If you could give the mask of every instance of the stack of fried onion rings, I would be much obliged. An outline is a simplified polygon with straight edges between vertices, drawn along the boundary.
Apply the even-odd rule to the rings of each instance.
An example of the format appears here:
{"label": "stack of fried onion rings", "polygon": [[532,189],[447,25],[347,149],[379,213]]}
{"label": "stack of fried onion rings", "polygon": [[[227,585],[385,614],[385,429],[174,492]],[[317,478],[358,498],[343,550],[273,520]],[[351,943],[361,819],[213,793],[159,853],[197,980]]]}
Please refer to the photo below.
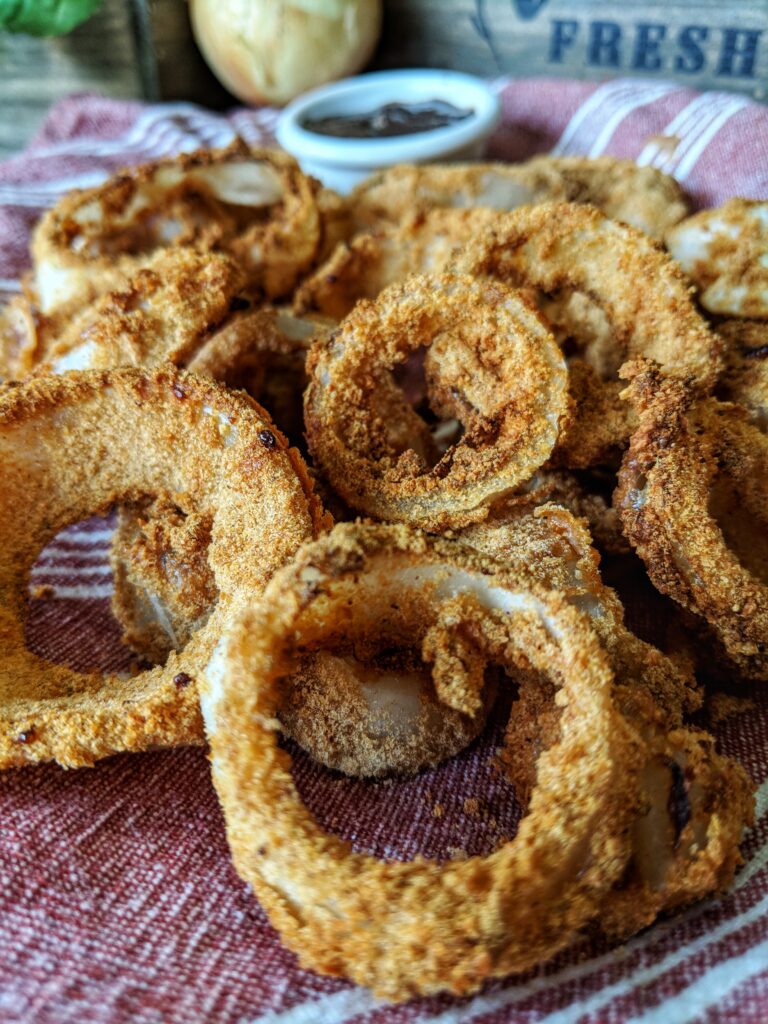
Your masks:
{"label": "stack of fried onion rings", "polygon": [[33,236],[32,251],[35,265],[34,286],[41,313],[63,315],[118,285],[154,250],[180,244],[228,253],[242,266],[250,286],[262,289],[271,299],[287,294],[315,259],[321,243],[322,223],[315,197],[316,185],[300,171],[294,159],[275,149],[251,149],[239,139],[223,150],[202,150],[130,169],[94,188],[66,195],[42,218]]}
{"label": "stack of fried onion rings", "polygon": [[[0,438],[4,540],[0,554],[0,634],[4,640],[0,670],[0,768],[53,758],[65,766],[85,765],[114,752],[202,740],[196,684],[239,594],[253,595],[304,540],[315,536],[325,524],[302,462],[256,404],[211,382],[167,367],[154,372],[127,369],[44,378],[4,390],[0,396]],[[162,491],[172,491],[179,509],[210,516],[211,543],[208,555],[220,596],[208,620],[183,651],[171,655],[165,665],[128,679],[77,672],[33,654],[24,638],[27,575],[38,553],[65,525],[108,510],[116,501]]]}
{"label": "stack of fried onion rings", "polygon": [[[343,974],[391,999],[449,989],[457,994],[473,991],[486,979],[529,968],[565,945],[598,911],[601,899],[624,870],[630,850],[626,832],[636,811],[641,745],[612,704],[613,678],[608,661],[583,614],[524,574],[517,574],[451,542],[436,540],[403,526],[339,524],[329,535],[305,547],[274,578],[257,605],[249,607],[221,640],[206,671],[201,700],[212,751],[213,777],[224,809],[234,861],[303,965],[334,975]],[[560,710],[559,739],[538,757],[536,786],[516,837],[487,856],[442,864],[433,862],[385,863],[351,850],[349,844],[323,831],[303,806],[291,775],[291,757],[277,746],[281,682],[303,654],[358,637],[395,635],[435,653],[458,629],[445,630],[452,620],[481,660],[513,669],[521,665],[542,672],[557,690]],[[456,707],[473,698],[473,684],[449,656],[432,670],[438,695]]]}
{"label": "stack of fried onion rings", "polygon": [[[552,452],[566,405],[567,374],[562,354],[543,320],[525,297],[496,282],[483,282],[466,276],[438,275],[415,277],[385,290],[374,303],[361,302],[333,334],[312,349],[307,363],[311,378],[305,396],[305,417],[309,449],[335,489],[350,506],[378,518],[440,529],[482,519],[490,503],[525,482]],[[434,413],[457,419],[465,434],[430,466],[430,437],[425,425],[395,386],[392,370],[421,348],[426,348],[427,395]]]}

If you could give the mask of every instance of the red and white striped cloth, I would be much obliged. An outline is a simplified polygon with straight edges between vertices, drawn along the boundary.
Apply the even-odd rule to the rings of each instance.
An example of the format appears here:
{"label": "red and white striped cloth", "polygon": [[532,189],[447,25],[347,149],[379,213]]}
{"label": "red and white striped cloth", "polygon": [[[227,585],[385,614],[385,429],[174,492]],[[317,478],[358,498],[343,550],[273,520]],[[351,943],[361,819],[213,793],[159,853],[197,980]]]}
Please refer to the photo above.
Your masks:
{"label": "red and white striped cloth", "polygon": [[[691,1020],[765,1023],[768,1011],[768,697],[763,693],[754,711],[726,723],[719,734],[723,750],[740,758],[759,784],[757,824],[744,841],[745,863],[726,897],[696,906],[615,949],[589,937],[545,967],[518,979],[494,982],[471,999],[432,998],[394,1007],[381,1005],[364,990],[300,970],[231,866],[220,814],[202,750],[179,750],[113,758],[91,770],[65,772],[49,765],[0,775],[0,1021],[4,1024],[349,1024],[442,1024],[507,1022],[676,1024]],[[699,205],[717,204],[732,194],[768,198],[768,109],[735,95],[693,92],[673,85],[623,80],[605,84],[524,80],[499,83],[506,116],[491,145],[494,157],[516,160],[544,151],[628,156],[676,174]],[[28,262],[28,235],[36,216],[66,189],[94,184],[120,165],[228,141],[235,131],[251,142],[270,140],[276,112],[239,110],[223,118],[185,104],[151,107],[81,95],[55,105],[30,150],[0,166],[0,292],[13,293]],[[515,801],[488,766],[493,737],[451,764],[409,782],[369,785],[333,777],[297,757],[296,780],[309,807],[327,826],[380,856],[440,855],[458,847],[471,853],[486,851],[516,824]],[[128,661],[109,616],[108,521],[91,521],[68,529],[41,555],[30,582],[49,588],[49,598],[31,600],[28,639],[35,651],[80,667],[126,668]]]}

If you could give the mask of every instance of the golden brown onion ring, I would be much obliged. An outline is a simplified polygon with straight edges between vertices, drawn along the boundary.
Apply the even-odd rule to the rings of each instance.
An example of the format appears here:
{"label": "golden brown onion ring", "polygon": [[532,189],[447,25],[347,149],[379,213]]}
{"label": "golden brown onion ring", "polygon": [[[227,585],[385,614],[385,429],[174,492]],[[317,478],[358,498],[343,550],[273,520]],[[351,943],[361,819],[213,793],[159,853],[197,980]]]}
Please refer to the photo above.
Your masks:
{"label": "golden brown onion ring", "polygon": [[[753,823],[753,784],[738,763],[717,753],[713,737],[703,731],[674,724],[644,688],[641,681],[630,674],[615,688],[614,699],[622,714],[644,740],[644,765],[640,776],[641,808],[630,828],[632,853],[624,875],[602,901],[599,918],[600,927],[612,937],[626,938],[651,924],[660,914],[721,891],[728,886],[741,859],[739,846],[745,827]],[[552,686],[534,673],[518,676],[519,698],[513,706],[502,756],[504,766],[520,800],[524,803],[535,782],[537,752],[559,740],[560,716]]]}
{"label": "golden brown onion ring", "polygon": [[270,299],[288,294],[316,257],[321,239],[321,224],[313,181],[302,174],[293,158],[275,149],[252,149],[238,139],[225,149],[198,151],[124,170],[96,188],[66,194],[41,220],[33,236],[34,285],[42,313],[51,314],[78,308],[104,292],[121,286],[125,278],[155,249],[181,245],[226,252],[244,269],[249,286],[261,288]]}
{"label": "golden brown onion ring", "polygon": [[[124,288],[107,293],[83,310],[51,345],[37,369],[41,372],[63,373],[69,370],[106,369],[122,366],[152,367],[166,361],[185,368],[204,345],[212,331],[226,319],[233,301],[243,287],[243,275],[230,258],[216,254],[204,254],[191,249],[179,248],[159,251],[129,278]],[[246,354],[239,351],[240,360]]]}
{"label": "golden brown onion ring", "polygon": [[753,424],[764,433],[768,433],[768,324],[764,321],[741,319],[731,319],[716,323],[715,330],[726,342],[726,368],[718,384],[717,396],[725,400],[735,402],[746,409]]}
{"label": "golden brown onion ring", "polygon": [[731,661],[747,678],[768,678],[768,552],[765,547],[768,522],[765,482],[768,477],[768,438],[748,422],[744,413],[735,406],[706,398],[696,403],[692,389],[679,379],[666,377],[653,363],[630,363],[622,372],[631,383],[626,392],[638,412],[640,424],[624,460],[614,501],[621,513],[625,533],[644,562],[655,587],[706,621]]}
{"label": "golden brown onion ring", "polygon": [[753,823],[754,807],[753,784],[740,764],[716,752],[714,737],[701,730],[683,727],[671,729],[651,703],[643,708],[633,685],[619,687],[615,698],[623,714],[641,734],[647,743],[646,762],[640,777],[645,806],[631,826],[632,855],[624,878],[609,894],[600,915],[600,926],[611,936],[627,937],[648,926],[661,914],[722,891],[731,884],[736,867],[742,862],[739,847],[745,828]]}
{"label": "golden brown onion ring", "polygon": [[[437,700],[430,673],[406,651],[398,650],[361,661],[361,650],[344,650],[334,654],[322,651],[304,658],[283,686],[280,715],[284,732],[298,743],[317,762],[356,778],[413,773],[451,757],[470,743],[482,730],[495,690],[491,682],[483,691],[482,707],[472,715],[446,707]],[[170,495],[160,493],[157,498],[140,500],[121,507],[110,553],[114,580],[113,613],[123,628],[123,640],[143,658],[162,665],[172,651],[184,649],[195,632],[207,622],[218,597],[216,581],[208,560],[212,517],[181,510]]]}
{"label": "golden brown onion ring", "polygon": [[[334,975],[343,974],[391,999],[446,990],[460,994],[476,990],[487,978],[524,970],[552,955],[597,913],[602,896],[623,869],[627,852],[625,833],[635,808],[636,742],[611,704],[612,673],[586,618],[555,594],[451,542],[436,540],[405,527],[341,524],[319,542],[305,546],[274,580],[259,603],[246,609],[217,648],[206,671],[201,700],[212,752],[213,776],[224,810],[234,863],[304,966]],[[302,804],[292,777],[290,756],[275,744],[283,679],[307,651],[332,648],[344,640],[372,641],[376,636],[406,635],[427,644],[433,631],[447,639],[464,635],[482,660],[514,668],[524,665],[543,672],[557,687],[561,712],[559,741],[539,756],[536,789],[516,837],[487,856],[447,862],[385,863],[351,850],[349,844],[323,831]],[[451,701],[467,697],[467,677],[447,651],[441,667],[454,669],[436,680],[438,694]]]}
{"label": "golden brown onion ring", "polygon": [[694,307],[685,278],[671,258],[640,232],[609,218],[590,206],[574,204],[544,204],[500,216],[497,225],[455,259],[454,271],[494,277],[515,286],[532,287],[549,294],[561,291],[583,293],[601,306],[616,342],[616,367],[627,358],[644,357],[656,360],[668,374],[691,377],[704,388],[712,387],[721,367],[722,342],[708,327]]}
{"label": "golden brown onion ring", "polygon": [[[745,825],[751,823],[752,786],[743,770],[733,761],[715,753],[713,738],[704,732],[683,727],[683,716],[699,707],[702,699],[694,681],[658,650],[633,635],[624,625],[622,607],[614,591],[604,585],[598,570],[599,560],[584,524],[563,508],[550,504],[532,510],[510,503],[504,511],[497,510],[483,523],[465,529],[458,539],[494,556],[513,571],[529,567],[538,579],[589,615],[611,663],[616,683],[615,700],[625,718],[645,741],[645,762],[641,777],[644,807],[631,828],[633,854],[624,879],[606,898],[600,914],[601,926],[612,934],[630,935],[651,923],[660,913],[725,888],[740,860],[738,848]],[[558,740],[560,719],[552,685],[536,673],[517,673],[520,697],[513,707],[501,759],[521,801],[525,802],[535,783],[537,751]]]}
{"label": "golden brown onion ring", "polygon": [[[0,767],[53,759],[66,766],[84,765],[117,751],[200,741],[196,683],[238,594],[253,596],[302,541],[318,533],[323,521],[303,464],[256,404],[213,383],[168,367],[152,373],[129,369],[46,377],[4,390],[0,396],[3,544],[0,553],[0,633],[4,639],[0,670]],[[212,542],[208,555],[220,596],[212,615],[183,652],[171,655],[165,665],[129,679],[75,671],[31,653],[24,638],[27,577],[38,552],[66,524],[109,509],[114,502],[168,491],[182,510],[210,517]]]}
{"label": "golden brown onion ring", "polygon": [[699,302],[710,312],[729,316],[768,319],[768,202],[733,198],[719,208],[701,211],[668,231],[665,240],[669,250],[700,291]]}
{"label": "golden brown onion ring", "polygon": [[401,221],[404,217],[443,207],[487,207],[505,212],[532,203],[563,201],[590,203],[612,218],[626,222],[657,239],[662,239],[666,231],[686,215],[687,205],[682,189],[673,178],[653,167],[640,167],[632,162],[605,156],[597,158],[541,156],[519,165],[500,164],[400,165],[374,174],[355,189],[349,199],[349,206],[356,223],[363,228]]}
{"label": "golden brown onion ring", "polygon": [[401,223],[383,226],[375,232],[359,234],[336,248],[330,257],[301,284],[294,298],[294,309],[298,312],[317,311],[338,320],[347,315],[360,298],[375,299],[386,286],[418,273],[438,273],[444,271],[458,250],[497,220],[495,211],[479,208],[466,210],[439,209],[407,218]]}
{"label": "golden brown onion ring", "polygon": [[[311,380],[305,395],[305,420],[310,451],[335,490],[350,506],[376,517],[440,529],[482,519],[490,503],[526,481],[548,457],[555,443],[566,402],[566,365],[551,334],[527,299],[501,284],[450,275],[416,277],[386,289],[374,303],[361,302],[330,337],[313,348],[307,361]],[[427,453],[415,450],[424,433],[424,424],[396,388],[391,371],[420,348],[426,348],[427,394],[433,411],[442,418],[459,420],[465,434],[430,468]]]}

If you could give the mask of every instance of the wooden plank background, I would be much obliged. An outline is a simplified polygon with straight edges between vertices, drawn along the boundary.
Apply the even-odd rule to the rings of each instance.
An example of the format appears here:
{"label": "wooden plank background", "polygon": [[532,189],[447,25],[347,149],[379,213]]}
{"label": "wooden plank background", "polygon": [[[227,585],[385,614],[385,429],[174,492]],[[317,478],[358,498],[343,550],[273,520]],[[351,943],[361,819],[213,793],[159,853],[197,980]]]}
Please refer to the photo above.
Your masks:
{"label": "wooden plank background", "polygon": [[[674,76],[698,88],[734,88],[764,100],[768,78],[768,0],[651,0],[645,3],[622,0],[385,0],[384,33],[371,67],[441,66],[489,76],[502,73],[563,75],[604,79],[618,74]],[[20,149],[33,134],[51,103],[69,92],[91,90],[118,97],[186,99],[220,110],[235,102],[207,68],[193,41],[185,0],[105,0],[98,14],[66,37],[47,39],[0,33],[0,157]],[[724,60],[724,45],[728,31],[743,33],[736,40],[737,49],[750,42],[744,32],[753,32],[756,52],[751,76],[718,74]],[[694,70],[696,50],[681,45],[679,36],[685,26],[706,29],[706,39],[693,35],[702,66]],[[732,69],[739,71],[745,60],[737,54],[731,58]],[[657,71],[637,65],[660,62]],[[554,46],[558,22],[562,46]]]}

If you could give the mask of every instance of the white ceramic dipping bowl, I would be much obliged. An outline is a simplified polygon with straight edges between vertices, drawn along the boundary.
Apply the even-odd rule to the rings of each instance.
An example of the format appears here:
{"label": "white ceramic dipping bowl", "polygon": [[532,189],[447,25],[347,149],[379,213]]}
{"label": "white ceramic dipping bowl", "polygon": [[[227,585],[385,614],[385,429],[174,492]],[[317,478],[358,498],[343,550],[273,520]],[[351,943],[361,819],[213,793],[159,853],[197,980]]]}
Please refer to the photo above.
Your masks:
{"label": "white ceramic dipping bowl", "polygon": [[[477,77],[453,71],[408,69],[372,73],[339,81],[304,94],[286,107],[278,121],[276,132],[278,143],[297,159],[304,172],[317,178],[327,186],[345,195],[360,181],[374,172],[395,164],[473,159],[482,155],[488,137],[499,121],[501,108],[497,95],[487,83]],[[474,113],[455,124],[408,135],[365,139],[326,136],[303,128],[304,120],[333,116],[368,113],[387,103],[423,103],[432,100],[444,100]]]}

